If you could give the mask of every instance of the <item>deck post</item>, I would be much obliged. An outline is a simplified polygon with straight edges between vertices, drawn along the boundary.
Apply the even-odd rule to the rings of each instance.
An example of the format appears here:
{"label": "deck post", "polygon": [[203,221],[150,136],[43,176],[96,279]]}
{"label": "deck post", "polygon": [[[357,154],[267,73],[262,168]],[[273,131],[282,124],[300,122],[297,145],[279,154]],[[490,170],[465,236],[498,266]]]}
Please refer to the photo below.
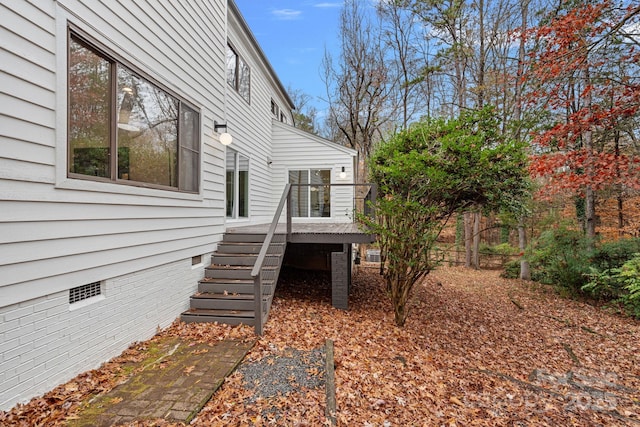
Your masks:
{"label": "deck post", "polygon": [[346,243],[343,247],[343,252],[331,252],[331,269],[332,291],[332,306],[336,308],[347,310],[348,306],[349,269],[350,255],[345,247],[350,246]]}
{"label": "deck post", "polygon": [[286,231],[287,235],[286,240],[288,243],[291,239],[292,229],[292,219],[291,198],[291,192],[290,190],[287,194],[286,215]]}
{"label": "deck post", "polygon": [[259,274],[254,277],[254,301],[255,313],[254,318],[255,322],[254,327],[257,335],[263,335],[263,316],[262,297],[261,274]]}

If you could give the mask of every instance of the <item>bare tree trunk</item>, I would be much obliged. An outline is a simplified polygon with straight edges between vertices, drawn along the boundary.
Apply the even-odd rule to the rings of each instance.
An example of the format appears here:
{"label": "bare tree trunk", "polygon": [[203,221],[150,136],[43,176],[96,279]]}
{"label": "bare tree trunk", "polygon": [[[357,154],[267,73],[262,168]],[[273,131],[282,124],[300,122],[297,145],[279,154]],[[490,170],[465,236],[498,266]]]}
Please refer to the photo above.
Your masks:
{"label": "bare tree trunk", "polygon": [[485,44],[485,21],[484,0],[477,0],[479,17],[479,33],[478,74],[477,78],[478,86],[477,90],[478,92],[478,108],[482,108],[484,105],[485,81],[484,83],[486,57]]}
{"label": "bare tree trunk", "polygon": [[[596,234],[595,230],[596,228],[595,193],[591,185],[587,185],[585,192],[585,232],[590,246],[594,246],[594,241]],[[585,148],[588,157],[592,157],[593,145],[593,133],[591,129],[587,129],[583,135],[584,148]],[[593,96],[591,91],[587,91],[585,109],[591,114],[593,102]],[[585,86],[591,85],[590,72],[589,67],[585,67]],[[585,171],[588,176],[593,176],[594,172],[593,167],[589,158]]]}
{"label": "bare tree trunk", "polygon": [[[624,223],[623,200],[623,188],[620,182],[617,186],[617,212],[618,222],[619,236],[624,236]],[[615,153],[616,176],[619,182],[621,177],[620,168],[620,163],[619,159],[620,153],[620,149],[619,145],[620,139],[620,131],[616,129],[614,137],[615,149],[614,155]]]}
{"label": "bare tree trunk", "polygon": [[480,265],[479,260],[480,234],[480,224],[482,216],[480,212],[473,212],[473,257],[472,264],[474,269],[478,270]]}
{"label": "bare tree trunk", "polygon": [[[524,65],[526,52],[525,49],[525,39],[521,36],[519,45],[517,74],[515,92],[515,110],[514,115],[516,120],[518,121],[515,136],[518,142],[521,138],[521,132],[522,126],[520,122],[522,119],[522,77],[524,73]],[[524,217],[522,214],[518,220],[518,240],[519,248],[522,254],[526,251],[527,244],[526,229],[524,225]],[[523,254],[520,263],[520,278],[524,280],[531,280],[530,266]],[[521,27],[522,31],[526,30],[528,25],[528,14],[529,0],[521,2]]]}
{"label": "bare tree trunk", "polygon": [[[522,254],[524,254],[527,245],[526,234],[526,230],[524,224],[521,219],[518,224],[518,236],[519,248]],[[522,255],[520,263],[520,279],[525,280],[531,280],[531,276],[529,263],[524,257],[524,255]]]}
{"label": "bare tree trunk", "polygon": [[464,212],[464,229],[465,251],[465,267],[470,268],[472,264],[472,233],[473,229],[472,220],[472,212]]}

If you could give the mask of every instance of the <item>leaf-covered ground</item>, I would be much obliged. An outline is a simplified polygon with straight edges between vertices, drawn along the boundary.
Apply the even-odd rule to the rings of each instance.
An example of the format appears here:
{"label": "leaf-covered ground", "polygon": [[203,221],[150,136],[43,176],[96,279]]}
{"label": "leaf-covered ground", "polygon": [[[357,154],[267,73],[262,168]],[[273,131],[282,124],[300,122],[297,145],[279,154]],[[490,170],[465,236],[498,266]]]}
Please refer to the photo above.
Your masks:
{"label": "leaf-covered ground", "polygon": [[[308,352],[322,347],[327,339],[334,340],[335,349],[338,426],[444,426],[466,425],[511,426],[577,425],[640,426],[640,322],[579,302],[559,298],[548,288],[531,283],[502,279],[496,271],[475,271],[459,268],[440,268],[415,287],[410,316],[404,328],[394,327],[391,307],[376,269],[363,267],[355,274],[349,311],[341,311],[330,307],[330,286],[326,277],[293,272],[284,276],[265,333],[249,354],[246,364],[272,357],[290,348]],[[194,425],[326,425],[324,388],[300,389],[285,395],[255,398],[239,372],[232,374],[194,421]],[[0,413],[0,422],[18,421],[17,411],[44,425],[54,425],[72,414],[83,394],[76,389],[86,381],[86,375],[58,388],[57,397],[69,397],[60,401],[46,396],[9,413]],[[252,336],[250,328],[176,324],[163,333],[201,341]],[[92,371],[91,378],[118,374],[127,357],[133,357],[150,345],[133,348],[119,360],[106,364],[110,371]],[[169,425],[158,421],[138,425]]]}

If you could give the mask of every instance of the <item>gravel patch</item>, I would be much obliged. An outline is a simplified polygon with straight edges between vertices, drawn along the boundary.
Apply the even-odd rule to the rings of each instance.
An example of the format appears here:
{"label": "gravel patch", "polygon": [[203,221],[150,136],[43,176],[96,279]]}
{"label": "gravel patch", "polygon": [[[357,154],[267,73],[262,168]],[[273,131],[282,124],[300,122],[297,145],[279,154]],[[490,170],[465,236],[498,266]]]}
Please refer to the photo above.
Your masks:
{"label": "gravel patch", "polygon": [[252,404],[259,398],[268,398],[278,396],[284,396],[300,389],[314,389],[325,385],[325,353],[324,348],[316,349],[309,351],[304,351],[291,348],[287,348],[280,354],[266,356],[258,361],[244,364],[237,370],[243,375],[244,385],[247,390],[253,390],[252,397],[247,401]]}

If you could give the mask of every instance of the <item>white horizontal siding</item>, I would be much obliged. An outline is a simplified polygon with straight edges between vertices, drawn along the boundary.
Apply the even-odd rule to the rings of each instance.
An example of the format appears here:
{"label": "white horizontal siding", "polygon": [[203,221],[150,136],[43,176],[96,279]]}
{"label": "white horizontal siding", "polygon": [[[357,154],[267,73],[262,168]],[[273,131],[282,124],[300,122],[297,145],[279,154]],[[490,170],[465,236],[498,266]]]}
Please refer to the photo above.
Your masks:
{"label": "white horizontal siding", "polygon": [[55,171],[51,165],[46,165],[32,161],[22,161],[4,158],[0,157],[0,180],[8,180],[27,181],[51,184],[55,183]]}
{"label": "white horizontal siding", "polygon": [[[29,118],[24,117],[16,118],[0,115],[0,136],[17,141],[24,141],[29,143],[54,147],[55,141],[55,130],[52,128],[45,128],[40,124],[29,121]],[[0,152],[0,157],[8,158],[12,151],[4,149],[4,144]],[[0,95],[0,100],[12,101],[5,95]],[[21,147],[21,150],[27,148]]]}
{"label": "white horizontal siding", "polygon": [[211,216],[190,218],[188,222],[181,218],[170,217],[164,218],[157,218],[151,221],[147,218],[121,220],[117,219],[45,221],[35,222],[24,221],[12,223],[0,223],[0,244],[19,243],[29,242],[29,238],[45,241],[51,241],[59,239],[90,237],[98,235],[112,235],[134,233],[149,232],[153,231],[157,232],[166,230],[187,228],[185,224],[189,227],[212,227],[212,221]]}
{"label": "white horizontal siding", "polygon": [[[167,326],[185,307],[203,272],[203,266],[191,267],[191,257],[213,252],[225,229],[225,152],[213,130],[213,120],[226,121],[234,138],[233,148],[250,158],[251,178],[251,214],[254,221],[270,220],[275,204],[271,167],[266,164],[272,153],[271,97],[284,105],[288,102],[259,49],[237,24],[229,35],[251,68],[251,103],[246,103],[226,85],[225,71],[227,0],[159,2],[152,0],[17,0],[0,3],[0,260],[0,366],[0,410],[45,391],[77,373],[93,367],[116,354],[133,341],[148,338],[158,327]],[[68,25],[72,25],[122,62],[201,110],[202,133],[201,156],[201,192],[194,194],[67,178],[66,142],[67,80],[66,58]],[[69,310],[66,298],[70,288],[98,281],[106,285],[105,299],[82,310]]]}
{"label": "white horizontal siding", "polygon": [[[289,125],[273,121],[273,162],[272,166],[274,175],[273,192],[273,199],[279,200],[283,189],[288,180],[288,171],[293,170],[320,169],[331,170],[331,184],[341,184],[353,183],[353,168],[355,151],[338,145],[318,137],[296,129]],[[336,186],[331,189],[331,221],[346,222],[351,222],[354,206],[354,194],[353,187],[342,187]],[[344,179],[340,178],[341,167],[345,168],[346,175]],[[319,218],[312,218],[313,221],[326,220]]]}
{"label": "white horizontal siding", "polygon": [[[192,2],[161,2],[137,0],[39,0],[2,2],[0,8],[0,149],[0,306],[62,290],[96,280],[103,280],[213,250],[224,229],[224,150],[213,136],[212,123],[224,115],[226,1]],[[201,111],[202,134],[201,191],[199,195],[66,178],[66,24],[74,25],[127,64],[147,75],[156,83],[171,90]]]}
{"label": "white horizontal siding", "polygon": [[38,162],[47,165],[54,165],[55,157],[54,147],[46,145],[41,145],[36,142],[29,142],[22,140],[0,136],[0,146],[2,146],[2,155],[5,159],[16,160],[26,162]]}
{"label": "white horizontal siding", "polygon": [[252,223],[261,223],[270,222],[275,209],[271,194],[272,180],[271,171],[268,167],[267,161],[272,149],[271,120],[270,103],[272,90],[269,77],[258,52],[251,44],[250,39],[242,30],[237,17],[229,15],[229,39],[237,53],[249,66],[251,71],[250,90],[250,103],[246,102],[231,86],[226,84],[228,113],[228,131],[233,135],[234,141],[230,147],[250,158],[250,219]]}

